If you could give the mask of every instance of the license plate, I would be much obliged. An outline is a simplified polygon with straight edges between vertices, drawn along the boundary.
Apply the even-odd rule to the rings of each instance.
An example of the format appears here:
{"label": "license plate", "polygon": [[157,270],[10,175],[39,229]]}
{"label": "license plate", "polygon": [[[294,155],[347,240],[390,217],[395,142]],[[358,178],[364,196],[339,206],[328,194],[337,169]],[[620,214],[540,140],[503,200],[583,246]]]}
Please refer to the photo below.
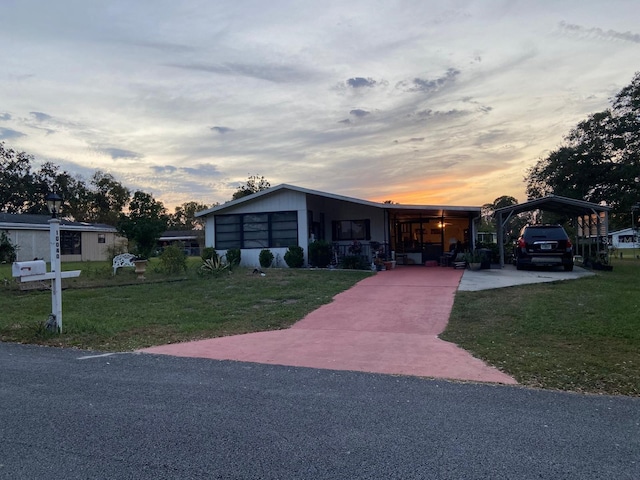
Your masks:
{"label": "license plate", "polygon": [[552,250],[552,245],[550,244],[542,244],[541,246],[541,250]]}

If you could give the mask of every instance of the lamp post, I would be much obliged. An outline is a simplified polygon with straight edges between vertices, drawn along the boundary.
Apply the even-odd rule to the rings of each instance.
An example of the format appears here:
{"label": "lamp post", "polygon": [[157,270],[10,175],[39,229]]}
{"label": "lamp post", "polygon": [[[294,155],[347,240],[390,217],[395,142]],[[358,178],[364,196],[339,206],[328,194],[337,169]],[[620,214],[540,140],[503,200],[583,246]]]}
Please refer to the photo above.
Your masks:
{"label": "lamp post", "polygon": [[51,278],[52,306],[52,314],[55,320],[56,329],[60,334],[62,331],[62,300],[60,252],[60,222],[58,215],[62,203],[62,199],[57,193],[49,193],[46,198],[48,209],[52,216],[49,221],[50,235],[50,252],[51,260],[50,260],[52,279]]}

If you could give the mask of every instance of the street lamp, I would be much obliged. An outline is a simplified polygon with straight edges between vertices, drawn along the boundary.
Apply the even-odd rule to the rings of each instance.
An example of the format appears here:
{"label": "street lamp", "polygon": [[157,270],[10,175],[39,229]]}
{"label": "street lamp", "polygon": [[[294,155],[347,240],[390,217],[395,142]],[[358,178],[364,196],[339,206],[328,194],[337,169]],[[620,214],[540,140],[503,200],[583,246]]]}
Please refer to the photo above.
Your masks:
{"label": "street lamp", "polygon": [[52,218],[57,218],[58,213],[62,204],[62,200],[61,196],[54,192],[50,192],[45,198],[47,202],[48,209],[52,216]]}

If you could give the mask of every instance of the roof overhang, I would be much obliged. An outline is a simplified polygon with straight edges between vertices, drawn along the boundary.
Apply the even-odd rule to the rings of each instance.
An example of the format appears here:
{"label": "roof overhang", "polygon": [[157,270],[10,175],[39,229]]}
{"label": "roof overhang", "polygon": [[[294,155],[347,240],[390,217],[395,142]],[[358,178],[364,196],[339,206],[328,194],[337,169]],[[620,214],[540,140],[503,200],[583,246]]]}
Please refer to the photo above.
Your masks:
{"label": "roof overhang", "polygon": [[247,202],[251,202],[263,197],[271,195],[283,190],[288,190],[310,195],[366,206],[377,208],[397,213],[436,216],[457,217],[479,216],[481,212],[481,207],[449,206],[419,205],[406,205],[383,203],[376,202],[324,192],[286,184],[279,185],[226,203],[194,214],[197,217],[207,216],[211,214],[219,213],[225,210]]}

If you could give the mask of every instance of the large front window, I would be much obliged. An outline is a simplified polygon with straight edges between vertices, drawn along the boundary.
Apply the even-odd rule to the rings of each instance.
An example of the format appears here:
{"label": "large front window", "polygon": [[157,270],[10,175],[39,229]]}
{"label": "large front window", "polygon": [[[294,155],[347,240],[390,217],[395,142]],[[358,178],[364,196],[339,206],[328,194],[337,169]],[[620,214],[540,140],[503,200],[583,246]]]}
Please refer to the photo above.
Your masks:
{"label": "large front window", "polygon": [[298,229],[297,212],[277,212],[230,215],[220,215],[215,217],[215,247],[219,249],[240,248],[245,249],[287,247],[298,244]]}
{"label": "large front window", "polygon": [[61,239],[60,251],[62,255],[79,255],[82,253],[81,244],[81,232],[64,231],[64,230],[60,232],[60,241]]}
{"label": "large front window", "polygon": [[367,219],[363,220],[341,220],[332,222],[333,240],[335,241],[366,240],[370,240],[370,221]]}

